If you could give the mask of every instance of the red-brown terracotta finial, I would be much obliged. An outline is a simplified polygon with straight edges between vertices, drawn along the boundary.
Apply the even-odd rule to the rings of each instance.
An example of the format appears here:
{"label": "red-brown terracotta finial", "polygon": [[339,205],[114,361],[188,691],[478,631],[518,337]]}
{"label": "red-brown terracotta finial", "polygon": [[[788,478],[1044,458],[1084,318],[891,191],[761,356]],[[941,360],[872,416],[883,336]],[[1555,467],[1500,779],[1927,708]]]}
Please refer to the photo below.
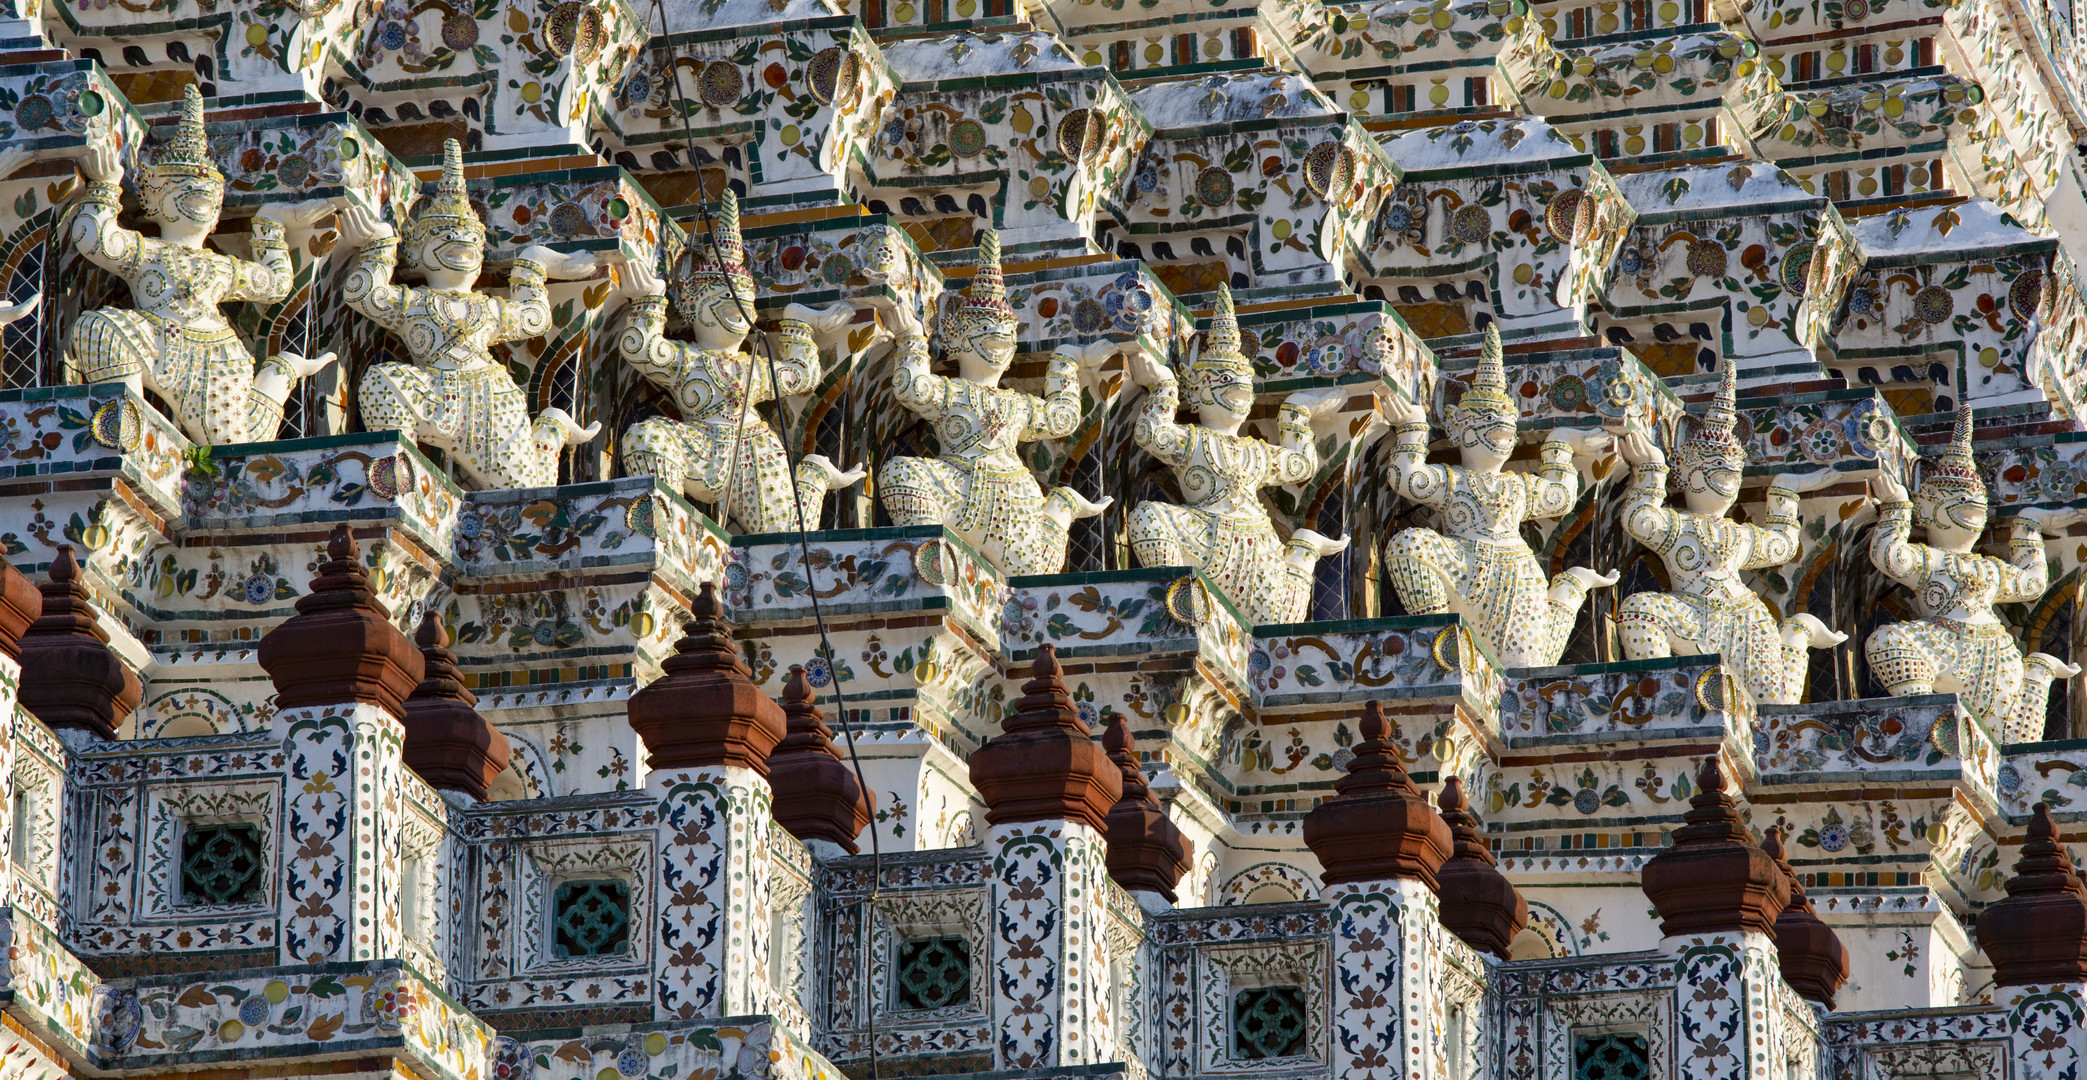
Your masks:
{"label": "red-brown terracotta finial", "polygon": [[1508,959],[1513,938],[1528,924],[1528,904],[1497,867],[1497,863],[1479,829],[1478,819],[1470,813],[1459,776],[1446,777],[1436,804],[1453,837],[1453,853],[1437,873],[1441,923],[1476,949]]}
{"label": "red-brown terracotta finial", "polygon": [[2034,804],[2014,876],[2006,883],[2007,896],[1987,907],[1976,923],[1977,942],[1993,962],[1996,986],[2087,982],[2087,889],[2058,840],[2058,832],[2046,803]]}
{"label": "red-brown terracotta finial", "polygon": [[872,819],[871,805],[857,779],[831,742],[831,732],[815,702],[813,687],[802,665],[791,665],[785,680],[782,706],[788,731],[768,760],[769,779],[774,792],[773,817],[801,841],[821,840],[837,845],[853,855],[858,849],[857,838]]}
{"label": "red-brown terracotta finial", "polygon": [[1098,833],[1106,834],[1108,814],[1121,796],[1121,771],[1089,734],[1065,686],[1053,644],[1041,644],[1022,697],[1015,702],[1015,713],[1004,724],[1004,732],[973,753],[969,765],[971,781],[988,806],[988,824],[1060,820],[1084,822]]}
{"label": "red-brown terracotta finial", "polygon": [[101,628],[71,544],[60,545],[49,570],[50,580],[36,588],[40,595],[40,613],[21,635],[17,654],[22,662],[19,703],[49,727],[86,730],[104,739],[115,739],[119,727],[141,700],[142,688],[138,678],[108,645],[109,635]]}
{"label": "red-brown terracotta finial", "polygon": [[390,624],[388,612],[371,587],[351,531],[343,524],[336,526],[326,544],[327,560],[321,563],[307,595],[296,601],[296,614],[262,638],[257,659],[275,683],[277,708],[284,709],[363,702],[379,705],[395,716],[403,716],[405,699],[424,677],[424,660],[412,641]]}
{"label": "red-brown terracotta finial", "polygon": [[1450,828],[1429,806],[1406,772],[1390,725],[1377,701],[1366,704],[1359,727],[1363,737],[1354,749],[1346,774],[1335,782],[1336,795],[1322,801],[1305,817],[1304,840],[1322,864],[1325,884],[1409,878],[1422,881],[1432,889],[1439,889],[1437,875],[1454,847]]}
{"label": "red-brown terracotta finial", "polygon": [[476,697],[464,684],[456,666],[456,657],[447,647],[450,637],[438,613],[429,609],[416,629],[415,640],[423,657],[425,676],[407,700],[402,720],[404,728],[403,763],[436,788],[458,791],[482,801],[493,781],[510,763],[511,749],[507,738],[474,710]]}
{"label": "red-brown terracotta finial", "polygon": [[1850,955],[1831,928],[1819,918],[1787,856],[1780,827],[1770,827],[1760,845],[1786,879],[1791,900],[1775,920],[1773,934],[1784,980],[1804,998],[1832,1009],[1836,993],[1849,977]]}
{"label": "red-brown terracotta finial", "polygon": [[664,676],[635,693],[626,705],[630,723],[647,745],[649,768],[659,770],[733,766],[751,769],[766,777],[769,757],[786,733],[786,721],[782,708],[759,690],[733,641],[714,582],[704,582],[691,607],[692,616],[675,648],[675,654],[662,662]]}
{"label": "red-brown terracotta finial", "polygon": [[1717,754],[1710,756],[1697,774],[1697,789],[1682,826],[1673,833],[1673,843],[1648,861],[1641,876],[1641,886],[1662,917],[1661,932],[1668,936],[1703,933],[1753,931],[1772,934],[1776,919],[1790,899],[1788,883],[1771,858],[1755,843],[1726,790],[1726,781]]}
{"label": "red-brown terracotta finial", "polygon": [[1155,892],[1171,904],[1177,900],[1175,888],[1192,864],[1192,843],[1184,838],[1152,795],[1135,752],[1135,743],[1124,714],[1112,712],[1103,735],[1103,747],[1120,773],[1122,794],[1107,816],[1107,865],[1111,876],[1126,890]]}

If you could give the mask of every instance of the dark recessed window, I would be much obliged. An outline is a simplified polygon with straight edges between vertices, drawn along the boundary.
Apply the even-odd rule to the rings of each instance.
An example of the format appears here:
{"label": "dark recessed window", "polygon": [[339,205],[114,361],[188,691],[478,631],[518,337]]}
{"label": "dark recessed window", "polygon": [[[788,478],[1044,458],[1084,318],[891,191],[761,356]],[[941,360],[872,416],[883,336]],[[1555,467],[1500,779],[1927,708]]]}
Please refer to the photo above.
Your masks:
{"label": "dark recessed window", "polygon": [[1243,990],[1235,993],[1233,1025],[1234,1057],[1251,1060],[1298,1056],[1305,1053],[1306,1025],[1303,990],[1293,986],[1269,986]]}
{"label": "dark recessed window", "polygon": [[252,824],[191,825],[182,836],[181,903],[185,905],[230,905],[254,902],[259,898],[264,863],[259,830]]}
{"label": "dark recessed window", "polygon": [[560,958],[590,957],[625,953],[629,949],[630,891],[628,883],[618,879],[568,881],[558,885],[554,895],[554,954]]}
{"label": "dark recessed window", "polygon": [[1574,1080],[1645,1080],[1650,1074],[1648,1045],[1644,1036],[1630,1033],[1612,1033],[1607,1035],[1577,1037],[1574,1046]]}
{"label": "dark recessed window", "polygon": [[900,944],[895,994],[896,1008],[903,1010],[937,1009],[969,1000],[972,962],[968,940],[960,936],[946,935],[908,939]]}

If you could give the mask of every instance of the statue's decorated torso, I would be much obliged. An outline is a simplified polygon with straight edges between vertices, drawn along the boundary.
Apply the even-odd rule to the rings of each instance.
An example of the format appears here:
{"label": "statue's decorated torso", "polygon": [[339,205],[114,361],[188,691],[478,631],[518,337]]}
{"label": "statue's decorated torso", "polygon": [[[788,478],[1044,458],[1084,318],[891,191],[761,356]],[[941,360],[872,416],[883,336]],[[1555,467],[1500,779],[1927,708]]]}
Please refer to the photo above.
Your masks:
{"label": "statue's decorated torso", "polygon": [[347,277],[342,299],[401,338],[415,362],[437,369],[477,370],[496,366],[490,351],[493,344],[531,338],[549,330],[550,316],[544,267],[532,260],[516,259],[510,273],[510,296],[503,297],[475,291],[389,284],[399,249],[397,239],[385,238],[368,245],[357,255]]}
{"label": "statue's decorated torso", "polygon": [[1258,497],[1261,488],[1279,480],[1271,475],[1277,448],[1256,437],[1228,434],[1197,425],[1188,426],[1188,448],[1175,470],[1187,506],[1227,518],[1268,528],[1268,516]]}
{"label": "statue's decorated torso", "polygon": [[1526,546],[1519,529],[1524,520],[1545,515],[1539,505],[1545,501],[1547,481],[1538,476],[1509,472],[1487,474],[1461,466],[1441,466],[1440,472],[1448,482],[1438,505],[1439,520],[1448,535],[1509,547]]}
{"label": "statue's decorated torso", "polygon": [[211,251],[192,249],[151,237],[140,236],[130,272],[124,274],[140,310],[173,323],[197,329],[214,330],[227,327],[219,305],[236,294],[265,288],[273,273],[268,267]]}
{"label": "statue's decorated torso", "polygon": [[977,471],[1000,473],[1027,472],[1017,456],[1019,443],[1036,437],[1031,430],[1043,401],[1034,395],[1015,390],[984,386],[964,379],[927,376],[942,383],[943,406],[931,422],[941,448],[940,457]]}

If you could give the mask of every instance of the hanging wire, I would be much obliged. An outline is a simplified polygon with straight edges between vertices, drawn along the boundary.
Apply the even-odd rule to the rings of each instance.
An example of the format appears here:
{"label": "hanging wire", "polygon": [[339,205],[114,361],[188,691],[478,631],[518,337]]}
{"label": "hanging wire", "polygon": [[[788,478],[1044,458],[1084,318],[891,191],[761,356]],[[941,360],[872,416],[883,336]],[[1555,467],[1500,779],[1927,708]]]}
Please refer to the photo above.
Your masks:
{"label": "hanging wire", "polygon": [[[821,654],[825,659],[836,705],[837,717],[847,747],[849,763],[873,815],[868,830],[871,853],[871,882],[869,892],[856,911],[873,908],[880,898],[882,874],[881,846],[874,814],[874,796],[865,779],[857,751],[854,727],[842,688],[840,672],[817,589],[807,589]],[[704,181],[689,116],[691,103],[684,89],[682,72],[671,44],[664,49],[672,75],[677,107],[691,164],[696,166],[698,187],[696,205],[714,264],[722,267],[723,259]],[[858,947],[862,960],[860,997],[863,1001],[869,1080],[879,1080],[879,1063],[876,1045],[875,1002],[869,999],[869,920],[857,919]],[[796,542],[808,576],[812,572],[806,513],[802,493],[795,481],[801,455],[793,451],[790,440],[783,440],[797,525]],[[727,291],[746,322],[765,362],[772,392],[779,392],[778,369],[770,341],[755,328],[756,318],[751,306],[728,286]],[[729,462],[735,469],[740,461],[754,373],[750,367],[746,386],[740,397],[739,413]],[[719,502],[720,521],[731,511],[740,486],[730,481]],[[672,37],[662,0],[652,0],[662,38]],[[693,259],[695,240],[684,241],[683,251]]]}

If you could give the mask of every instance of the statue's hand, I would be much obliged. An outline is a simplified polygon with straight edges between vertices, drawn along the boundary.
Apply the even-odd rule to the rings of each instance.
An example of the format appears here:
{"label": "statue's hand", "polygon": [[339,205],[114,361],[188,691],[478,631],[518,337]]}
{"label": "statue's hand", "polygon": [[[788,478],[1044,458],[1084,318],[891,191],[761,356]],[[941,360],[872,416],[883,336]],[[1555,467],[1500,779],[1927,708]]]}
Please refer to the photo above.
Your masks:
{"label": "statue's hand", "polygon": [[343,239],[353,246],[358,248],[397,235],[393,226],[383,221],[372,211],[365,207],[351,203],[340,208],[339,226]]}
{"label": "statue's hand", "polygon": [[2017,516],[2032,525],[2041,533],[2054,536],[2064,535],[2064,530],[2084,517],[2082,512],[2074,508],[2039,508],[2033,507],[2022,510]]}
{"label": "statue's hand", "polygon": [[852,323],[855,315],[854,305],[846,301],[840,301],[822,308],[814,308],[806,305],[794,303],[787,305],[783,314],[784,318],[803,322],[810,326],[816,338],[823,340],[829,339],[842,332]]}
{"label": "statue's hand", "polygon": [[42,294],[38,292],[20,304],[0,306],[0,326],[11,324],[32,314],[41,306]]}
{"label": "statue's hand", "polygon": [[81,170],[90,180],[115,184],[121,184],[124,168],[120,151],[111,137],[89,141],[82,149],[78,159]]}
{"label": "statue's hand", "polygon": [[544,265],[547,278],[562,280],[573,280],[586,278],[592,274],[601,261],[591,253],[563,254],[543,245],[531,245],[520,252],[518,257]]}
{"label": "statue's hand", "polygon": [[1606,453],[1615,441],[1609,432],[1599,429],[1564,428],[1552,430],[1550,437],[1572,447],[1575,456],[1593,456]]}
{"label": "statue's hand", "polygon": [[1161,358],[1141,348],[1127,348],[1125,352],[1128,360],[1128,373],[1133,382],[1145,388],[1176,382],[1174,374]]}
{"label": "statue's hand", "polygon": [[272,203],[265,205],[256,212],[256,217],[276,221],[289,230],[310,229],[335,211],[336,203],[330,199],[316,199],[290,203]]}
{"label": "statue's hand", "polygon": [[1338,412],[1348,399],[1348,391],[1340,387],[1326,387],[1317,389],[1301,391],[1289,395],[1285,403],[1302,407],[1311,417],[1320,418]]}
{"label": "statue's hand", "polygon": [[664,284],[651,262],[632,259],[620,264],[621,290],[627,297],[663,296],[666,291]]}
{"label": "statue's hand", "polygon": [[1796,493],[1804,493],[1818,490],[1830,485],[1838,480],[1838,475],[1833,469],[1819,469],[1802,473],[1785,473],[1777,476],[1771,482],[1771,487],[1781,488]]}
{"label": "statue's hand", "polygon": [[882,303],[879,308],[884,323],[899,339],[924,338],[926,334],[925,320],[922,313],[906,300]]}
{"label": "statue's hand", "polygon": [[1428,416],[1426,408],[1402,394],[1392,393],[1383,398],[1385,415],[1395,425],[1427,422]]}
{"label": "statue's hand", "polygon": [[1884,503],[1905,503],[1911,501],[1907,489],[1899,479],[1881,471],[1871,482],[1874,499]]}
{"label": "statue's hand", "polygon": [[1634,467],[1649,465],[1656,467],[1665,467],[1666,461],[1663,450],[1642,431],[1628,431],[1617,439],[1617,447],[1625,462]]}
{"label": "statue's hand", "polygon": [[285,352],[278,354],[292,369],[300,379],[310,378],[336,362],[337,354],[331,350],[317,356],[308,358],[296,353]]}

